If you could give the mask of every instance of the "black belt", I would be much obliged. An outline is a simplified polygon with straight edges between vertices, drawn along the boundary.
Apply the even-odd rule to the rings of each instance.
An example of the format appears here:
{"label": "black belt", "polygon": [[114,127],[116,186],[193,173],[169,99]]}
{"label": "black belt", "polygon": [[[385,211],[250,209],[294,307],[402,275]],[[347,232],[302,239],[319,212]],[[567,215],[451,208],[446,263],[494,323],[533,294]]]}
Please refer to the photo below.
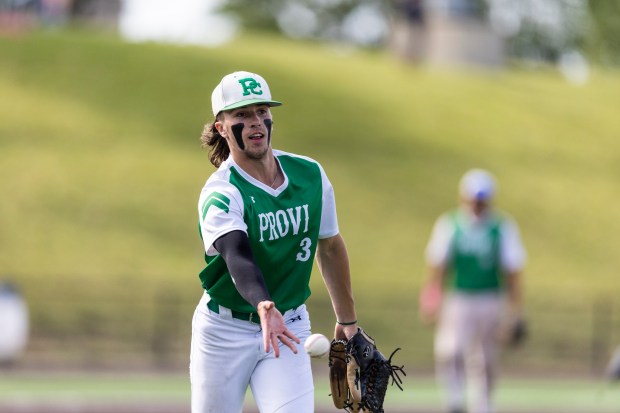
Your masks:
{"label": "black belt", "polygon": [[[250,313],[241,312],[230,309],[233,318],[245,321],[248,321],[256,324],[260,324],[260,319],[258,313],[254,312]],[[212,299],[207,303],[207,307],[212,311],[219,314],[219,305]]]}

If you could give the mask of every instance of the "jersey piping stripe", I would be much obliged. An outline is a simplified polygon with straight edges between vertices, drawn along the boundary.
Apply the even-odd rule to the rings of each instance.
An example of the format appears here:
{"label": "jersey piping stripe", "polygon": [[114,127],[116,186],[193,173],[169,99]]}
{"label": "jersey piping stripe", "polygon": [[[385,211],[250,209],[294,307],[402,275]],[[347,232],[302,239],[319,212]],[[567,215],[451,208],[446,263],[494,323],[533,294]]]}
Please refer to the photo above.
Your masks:
{"label": "jersey piping stripe", "polygon": [[214,206],[222,210],[227,213],[229,212],[229,208],[230,202],[229,198],[222,194],[217,192],[214,192],[208,197],[203,206],[202,213],[202,219],[204,220],[210,206]]}

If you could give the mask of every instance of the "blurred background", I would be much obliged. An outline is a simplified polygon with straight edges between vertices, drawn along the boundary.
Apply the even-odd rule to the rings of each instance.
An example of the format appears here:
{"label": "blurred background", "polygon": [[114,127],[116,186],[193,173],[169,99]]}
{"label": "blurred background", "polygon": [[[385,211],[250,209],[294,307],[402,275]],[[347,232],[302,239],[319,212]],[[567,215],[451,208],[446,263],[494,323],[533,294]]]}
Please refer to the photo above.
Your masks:
{"label": "blurred background", "polygon": [[[198,277],[204,261],[201,241],[196,231],[198,194],[213,169],[198,139],[204,124],[211,121],[210,94],[223,75],[236,70],[257,71],[269,81],[273,97],[286,103],[275,111],[274,147],[319,159],[335,187],[341,230],[348,244],[360,322],[387,352],[402,346],[396,360],[406,365],[413,394],[433,374],[432,330],[418,321],[417,297],[426,272],[422,253],[437,215],[456,206],[458,180],[468,168],[479,167],[493,171],[499,182],[497,205],[518,220],[529,257],[525,275],[525,303],[532,336],[524,348],[502,354],[502,375],[529,379],[569,378],[601,383],[608,360],[620,341],[620,258],[618,253],[620,157],[620,3],[616,0],[211,0],[0,0],[0,411],[27,407],[49,382],[24,390],[41,376],[89,372],[179,375],[176,412],[187,408],[187,371],[192,312],[202,293]],[[315,332],[331,335],[335,320],[319,272],[314,272],[309,306]],[[620,411],[603,403],[584,407],[587,412]]]}

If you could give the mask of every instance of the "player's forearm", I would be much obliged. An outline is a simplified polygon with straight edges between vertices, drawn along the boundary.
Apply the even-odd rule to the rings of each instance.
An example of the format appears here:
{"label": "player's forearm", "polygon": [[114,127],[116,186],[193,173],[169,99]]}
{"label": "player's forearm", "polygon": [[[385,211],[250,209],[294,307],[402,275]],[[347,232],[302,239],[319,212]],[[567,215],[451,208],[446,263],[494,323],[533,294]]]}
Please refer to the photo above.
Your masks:
{"label": "player's forearm", "polygon": [[235,282],[235,286],[240,295],[249,303],[257,309],[260,302],[272,302],[266,286],[263,275],[255,262],[246,260],[236,260],[233,265],[229,266],[231,276]]}
{"label": "player's forearm", "polygon": [[324,239],[319,241],[317,252],[317,262],[332,302],[333,307],[338,321],[343,322],[351,322],[357,320],[351,282],[349,261],[345,243],[340,234],[328,239]]}
{"label": "player's forearm", "polygon": [[434,265],[429,264],[428,273],[427,284],[435,284],[440,286],[444,286],[445,273],[446,275],[445,265],[440,264]]}
{"label": "player's forearm", "polygon": [[512,312],[519,314],[523,311],[522,306],[523,306],[522,299],[523,301],[522,294],[521,275],[517,272],[512,272],[507,274],[506,281],[508,297]]}

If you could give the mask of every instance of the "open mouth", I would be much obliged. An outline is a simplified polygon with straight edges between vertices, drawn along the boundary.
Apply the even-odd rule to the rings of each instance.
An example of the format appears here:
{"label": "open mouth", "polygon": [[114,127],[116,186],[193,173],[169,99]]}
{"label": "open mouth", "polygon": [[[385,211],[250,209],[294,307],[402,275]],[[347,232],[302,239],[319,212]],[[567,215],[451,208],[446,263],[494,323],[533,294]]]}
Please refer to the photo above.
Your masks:
{"label": "open mouth", "polygon": [[258,132],[250,135],[249,138],[251,140],[259,140],[263,138],[264,138],[264,134],[259,132]]}

